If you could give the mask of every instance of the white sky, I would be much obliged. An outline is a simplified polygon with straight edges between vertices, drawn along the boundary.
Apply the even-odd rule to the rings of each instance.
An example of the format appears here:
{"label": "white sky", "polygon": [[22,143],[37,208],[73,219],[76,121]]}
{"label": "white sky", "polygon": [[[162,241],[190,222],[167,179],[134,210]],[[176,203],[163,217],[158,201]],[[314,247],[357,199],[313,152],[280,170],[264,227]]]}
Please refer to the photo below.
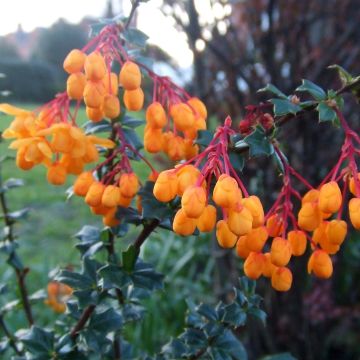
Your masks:
{"label": "white sky", "polygon": [[[85,16],[90,15],[96,17],[101,17],[104,13],[106,5],[106,0],[1,0],[0,21],[0,36],[15,31],[20,23],[25,31],[30,31],[39,26],[44,27],[49,27],[60,18],[64,18],[69,21],[75,23],[79,21]],[[149,41],[158,45],[176,59],[180,67],[185,68],[189,67],[192,62],[192,54],[188,48],[183,35],[178,33],[175,29],[171,19],[167,18],[160,12],[159,7],[161,0],[152,0],[147,3],[142,3],[138,10],[139,28],[143,31],[150,37]],[[130,0],[123,0],[124,6],[124,13],[127,15],[130,9]],[[120,8],[115,6],[121,1],[113,0],[114,10],[117,14]],[[204,3],[208,1],[200,0]]]}

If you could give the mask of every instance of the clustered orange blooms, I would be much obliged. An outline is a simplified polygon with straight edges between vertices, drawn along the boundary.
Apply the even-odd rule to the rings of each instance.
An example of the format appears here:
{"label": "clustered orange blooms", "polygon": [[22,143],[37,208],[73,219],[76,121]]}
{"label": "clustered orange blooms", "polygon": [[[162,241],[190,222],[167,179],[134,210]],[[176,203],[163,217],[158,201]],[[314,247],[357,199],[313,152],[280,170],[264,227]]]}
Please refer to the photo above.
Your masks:
{"label": "clustered orange blooms", "polygon": [[[141,158],[151,169],[150,180],[154,181],[153,194],[157,200],[168,203],[177,197],[181,198],[181,206],[177,211],[172,224],[174,232],[186,237],[196,232],[212,232],[215,228],[218,245],[227,249],[234,248],[238,256],[244,259],[244,272],[251,280],[263,276],[270,279],[272,287],[279,291],[288,291],[292,284],[292,273],[289,266],[291,258],[304,255],[307,249],[311,252],[308,262],[308,272],[320,278],[329,278],[334,271],[331,256],[337,253],[347,234],[347,222],[341,219],[349,191],[354,195],[348,204],[350,221],[356,229],[360,229],[360,179],[355,158],[360,154],[360,138],[348,125],[340,111],[336,109],[345,137],[339,161],[316,189],[290,166],[276,143],[272,144],[283,169],[283,186],[271,209],[265,214],[261,201],[256,195],[250,195],[228,157],[230,137],[238,133],[231,127],[231,118],[227,118],[223,126],[218,127],[211,142],[200,154],[195,141],[198,130],[206,129],[207,109],[201,100],[191,96],[167,77],[160,77],[144,65],[130,58],[119,35],[121,28],[109,24],[81,50],[73,49],[64,60],[64,69],[69,75],[65,92],[35,111],[19,109],[7,104],[0,104],[0,111],[16,116],[2,137],[14,139],[9,147],[17,150],[16,162],[19,168],[29,170],[40,163],[48,167],[47,178],[50,184],[63,185],[68,174],[77,175],[73,190],[76,195],[81,196],[94,214],[102,216],[104,225],[111,227],[119,225],[118,207],[129,207],[142,185],[131,167],[131,158]],[[144,132],[144,148],[151,153],[165,152],[170,159],[179,162],[174,168],[157,173],[150,163],[128,142],[121,125],[120,87],[124,106],[129,111],[140,111],[144,105],[144,93],[141,88],[143,71],[154,82],[152,99],[146,109],[146,124]],[[112,132],[109,140],[86,134],[76,123],[77,114],[82,102],[86,107],[86,113],[90,121],[97,122],[105,118],[111,121]],[[240,122],[240,135],[249,134],[255,126],[261,126],[268,131],[274,127],[274,118],[257,107],[249,106],[245,119]],[[51,282],[48,302],[57,312],[62,309],[58,296],[71,291]],[[302,197],[293,185],[294,179],[309,190]],[[104,151],[105,159],[91,169],[85,167],[88,163],[99,162],[99,150]],[[113,71],[115,62],[121,66],[118,74]],[[300,202],[298,214],[294,199]]]}
{"label": "clustered orange blooms", "polygon": [[52,308],[56,312],[61,313],[65,312],[66,308],[66,302],[73,293],[73,289],[67,285],[56,281],[49,282],[47,287],[48,297],[45,301],[45,304]]}
{"label": "clustered orange blooms", "polygon": [[107,148],[112,148],[115,144],[110,140],[97,137],[93,135],[86,135],[82,129],[78,127],[73,123],[68,100],[65,96],[61,95],[58,98],[40,108],[39,111],[29,111],[17,108],[7,104],[0,104],[0,111],[15,117],[8,128],[3,132],[2,137],[6,139],[14,139],[11,143],[9,148],[17,150],[16,163],[19,168],[23,170],[31,170],[34,166],[42,164],[47,167],[47,178],[49,182],[54,185],[61,185],[65,183],[68,174],[78,174],[82,172],[86,164],[98,161],[99,157],[99,152],[96,145]]}

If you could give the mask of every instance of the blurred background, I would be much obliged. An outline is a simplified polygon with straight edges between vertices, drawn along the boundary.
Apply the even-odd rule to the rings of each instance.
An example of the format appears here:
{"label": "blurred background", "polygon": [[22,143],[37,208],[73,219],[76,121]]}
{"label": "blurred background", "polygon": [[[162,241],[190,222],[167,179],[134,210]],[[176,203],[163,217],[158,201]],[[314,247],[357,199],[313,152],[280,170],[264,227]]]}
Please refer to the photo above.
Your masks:
{"label": "blurred background", "polygon": [[[246,113],[245,106],[266,99],[256,91],[271,82],[290,95],[304,77],[326,88],[338,89],[341,85],[336,73],[326,68],[336,62],[354,75],[360,74],[360,0],[178,0],[150,0],[139,7],[133,24],[150,36],[147,53],[156,60],[156,69],[163,74],[170,75],[179,83],[204,100],[211,115],[211,127],[230,113],[236,124]],[[306,259],[296,259],[293,264],[294,284],[292,290],[285,294],[274,293],[267,281],[258,281],[259,292],[264,298],[264,306],[269,316],[267,328],[255,322],[238,332],[246,341],[250,359],[256,359],[266,354],[289,351],[298,359],[360,359],[360,237],[353,232],[348,238],[340,253],[334,257],[335,273],[331,280],[317,281],[306,275]],[[26,107],[34,107],[64,90],[66,76],[61,63],[70,49],[82,47],[87,41],[90,25],[100,19],[130,13],[130,0],[52,0],[4,0],[0,16],[0,74],[0,88],[2,99]],[[146,245],[143,255],[167,275],[167,294],[159,293],[148,302],[148,313],[142,327],[129,330],[128,338],[136,342],[139,349],[155,353],[168,338],[181,332],[186,298],[214,303],[231,295],[231,288],[242,271],[241,261],[230,252],[220,251],[211,237],[179,239],[168,233],[159,232]],[[14,192],[11,204],[15,207],[29,206],[33,209],[27,222],[18,230],[24,242],[23,252],[31,266],[33,281],[46,285],[48,271],[56,265],[66,265],[76,260],[76,252],[69,250],[73,244],[71,237],[83,224],[95,221],[77,198],[65,204],[65,194],[45,184],[42,170],[23,174],[9,164],[5,169],[5,175],[25,178],[28,186],[25,193]],[[336,161],[342,141],[341,132],[327,124],[318,125],[316,115],[309,114],[284,127],[279,137],[292,165],[313,184],[317,184]],[[267,210],[281,187],[274,165],[265,158],[248,162],[243,175],[250,190],[266,200]],[[359,105],[347,94],[345,113],[355,130],[359,132]],[[0,131],[9,123],[5,117],[0,117]],[[44,312],[44,321],[54,315]],[[0,152],[8,151],[1,143]],[[12,277],[5,272],[3,278]],[[40,243],[42,251],[36,251]]]}

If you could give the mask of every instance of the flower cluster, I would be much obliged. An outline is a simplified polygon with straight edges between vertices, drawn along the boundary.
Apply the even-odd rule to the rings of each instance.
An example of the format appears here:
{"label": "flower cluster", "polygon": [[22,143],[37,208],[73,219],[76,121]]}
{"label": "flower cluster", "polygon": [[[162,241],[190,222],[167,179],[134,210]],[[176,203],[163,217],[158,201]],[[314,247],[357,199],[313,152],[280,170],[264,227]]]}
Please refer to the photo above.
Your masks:
{"label": "flower cluster", "polygon": [[69,102],[66,96],[61,95],[54,100],[45,105],[38,111],[29,111],[17,108],[7,104],[0,104],[0,111],[15,116],[8,129],[5,130],[2,136],[7,139],[16,139],[11,142],[9,148],[17,150],[16,163],[19,168],[23,170],[30,170],[35,166],[41,164],[47,167],[47,178],[49,182],[54,185],[61,185],[65,183],[68,174],[78,174],[82,172],[86,164],[98,161],[99,157],[99,152],[96,145],[107,148],[113,148],[115,144],[110,140],[97,137],[93,135],[88,135],[72,121],[72,116],[69,106]]}

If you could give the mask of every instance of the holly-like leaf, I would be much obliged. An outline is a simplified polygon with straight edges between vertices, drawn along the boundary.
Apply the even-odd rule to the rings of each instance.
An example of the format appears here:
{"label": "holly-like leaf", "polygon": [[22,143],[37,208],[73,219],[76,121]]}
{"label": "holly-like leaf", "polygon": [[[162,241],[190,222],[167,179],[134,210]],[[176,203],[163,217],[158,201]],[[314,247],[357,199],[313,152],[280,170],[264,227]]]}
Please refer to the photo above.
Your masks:
{"label": "holly-like leaf", "polygon": [[128,143],[138,150],[143,147],[143,145],[139,137],[133,128],[123,128],[122,130],[124,134],[127,143]]}
{"label": "holly-like leaf", "polygon": [[234,152],[230,152],[229,155],[230,162],[234,169],[239,172],[243,170],[245,163],[245,158],[241,154]]}
{"label": "holly-like leaf", "polygon": [[127,115],[126,115],[122,118],[121,122],[122,126],[123,126],[131,128],[135,128],[141,125],[144,125],[145,123],[143,120],[135,119]]}
{"label": "holly-like leaf", "polygon": [[105,289],[118,288],[120,289],[132,283],[131,278],[127,272],[119,266],[110,264],[99,269],[99,275],[101,278],[101,286]]}
{"label": "holly-like leaf", "polygon": [[287,99],[287,96],[280,90],[274,85],[272,84],[268,84],[263,88],[259,89],[258,92],[269,92],[275,95],[280,98],[285,99]]}
{"label": "holly-like leaf", "polygon": [[302,110],[301,106],[290,101],[291,100],[283,99],[271,99],[270,102],[275,105],[274,106],[274,115],[277,116],[281,116],[290,114],[294,114],[294,115],[298,112]]}
{"label": "holly-like leaf", "polygon": [[315,99],[319,101],[327,99],[326,98],[326,93],[321,87],[310,81],[305,79],[302,80],[302,85],[299,86],[296,90],[296,91],[307,92],[312,95]]}
{"label": "holly-like leaf", "polygon": [[122,35],[125,39],[127,41],[133,45],[135,45],[141,48],[144,48],[149,37],[146,34],[139,30],[135,28],[131,28],[124,30],[122,33]]}
{"label": "holly-like leaf", "polygon": [[122,252],[122,265],[125,270],[125,271],[130,272],[134,269],[135,264],[139,253],[139,251],[134,245],[130,245],[126,251]]}
{"label": "holly-like leaf", "polygon": [[10,189],[24,186],[24,181],[21,179],[11,178],[7,180],[4,183],[2,188],[5,190],[9,190]]}
{"label": "holly-like leaf", "polygon": [[244,142],[246,142],[249,146],[249,153],[250,157],[254,157],[264,155],[270,156],[274,151],[274,148],[266,134],[265,130],[260,126],[258,126],[251,134],[246,137],[245,136]]}
{"label": "holly-like leaf", "polygon": [[338,118],[336,113],[334,109],[329,106],[326,102],[320,102],[318,106],[317,105],[317,109],[319,116],[319,122],[325,122],[329,121],[334,123],[337,119]]}
{"label": "holly-like leaf", "polygon": [[[221,354],[228,355],[227,359],[242,360],[247,360],[248,358],[247,353],[245,348],[241,342],[231,331],[227,329],[219,336],[215,340],[212,345],[212,351],[217,350]],[[223,359],[225,357],[219,357],[219,359]]]}
{"label": "holly-like leaf", "polygon": [[330,69],[333,69],[337,71],[341,81],[342,85],[345,86],[351,83],[353,80],[354,79],[352,75],[342,67],[340,65],[334,64],[327,67]]}
{"label": "holly-like leaf", "polygon": [[263,324],[264,326],[266,323],[267,314],[262,310],[258,308],[252,307],[248,310],[248,314],[253,316],[260,320]]}
{"label": "holly-like leaf", "polygon": [[214,134],[212,131],[208,130],[199,130],[197,134],[197,138],[195,141],[195,143],[202,146],[207,147],[212,140],[214,135]]}
{"label": "holly-like leaf", "polygon": [[36,359],[42,358],[47,359],[43,356],[48,356],[47,360],[52,357],[51,354],[53,350],[54,346],[54,336],[53,332],[48,331],[44,329],[34,326],[33,325],[29,331],[21,337],[21,341],[22,341],[27,351],[28,351],[34,355]]}
{"label": "holly-like leaf", "polygon": [[150,290],[163,289],[163,281],[164,275],[160,274],[161,273],[156,272],[152,265],[138,260],[135,266],[134,270],[130,275],[133,282],[134,286]]}
{"label": "holly-like leaf", "polygon": [[207,304],[202,303],[196,308],[196,312],[205,317],[206,319],[215,321],[219,318],[218,317],[217,313],[214,308]]}
{"label": "holly-like leaf", "polygon": [[111,123],[107,120],[104,119],[98,122],[93,122],[91,121],[87,122],[83,125],[85,130],[85,134],[91,134],[107,132],[111,132],[112,128]]}
{"label": "holly-like leaf", "polygon": [[89,324],[89,328],[98,331],[103,334],[106,334],[110,332],[120,330],[123,323],[121,314],[113,308],[109,308],[104,311],[94,313],[91,317]]}

